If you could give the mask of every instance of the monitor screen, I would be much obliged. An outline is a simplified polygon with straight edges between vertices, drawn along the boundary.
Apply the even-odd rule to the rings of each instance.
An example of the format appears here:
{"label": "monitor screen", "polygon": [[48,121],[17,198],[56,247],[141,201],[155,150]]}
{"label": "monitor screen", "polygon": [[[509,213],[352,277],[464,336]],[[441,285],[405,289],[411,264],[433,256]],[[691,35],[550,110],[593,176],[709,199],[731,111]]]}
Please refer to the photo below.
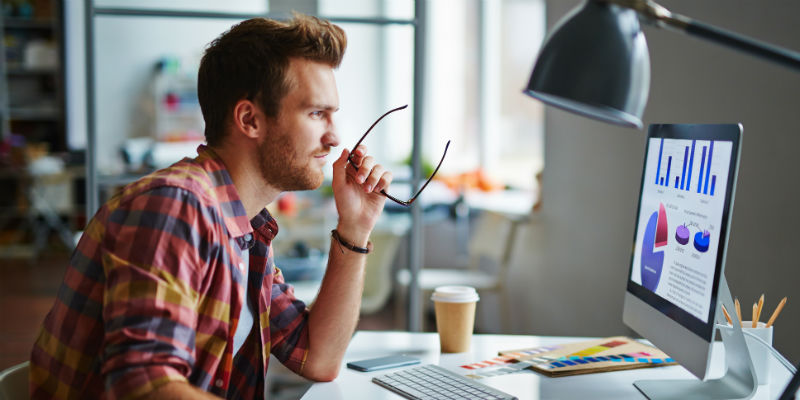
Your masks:
{"label": "monitor screen", "polygon": [[648,135],[628,287],[628,291],[659,311],[706,340],[710,340],[714,326],[713,322],[717,298],[717,287],[723,263],[732,190],[735,182],[736,158],[738,151],[739,130],[737,125],[652,125]]}

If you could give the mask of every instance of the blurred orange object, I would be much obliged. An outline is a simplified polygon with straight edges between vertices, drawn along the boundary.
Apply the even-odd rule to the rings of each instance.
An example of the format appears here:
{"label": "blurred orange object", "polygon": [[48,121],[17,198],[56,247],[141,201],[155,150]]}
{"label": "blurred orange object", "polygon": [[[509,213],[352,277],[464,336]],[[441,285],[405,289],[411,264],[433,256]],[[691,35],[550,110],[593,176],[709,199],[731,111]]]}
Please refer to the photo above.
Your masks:
{"label": "blurred orange object", "polygon": [[472,189],[476,189],[487,192],[500,190],[504,189],[504,185],[500,182],[489,177],[481,168],[456,175],[448,175],[435,178],[442,182],[450,188],[455,191]]}
{"label": "blurred orange object", "polygon": [[295,193],[291,192],[283,192],[277,200],[277,204],[279,212],[287,216],[292,217],[297,214],[297,198]]}

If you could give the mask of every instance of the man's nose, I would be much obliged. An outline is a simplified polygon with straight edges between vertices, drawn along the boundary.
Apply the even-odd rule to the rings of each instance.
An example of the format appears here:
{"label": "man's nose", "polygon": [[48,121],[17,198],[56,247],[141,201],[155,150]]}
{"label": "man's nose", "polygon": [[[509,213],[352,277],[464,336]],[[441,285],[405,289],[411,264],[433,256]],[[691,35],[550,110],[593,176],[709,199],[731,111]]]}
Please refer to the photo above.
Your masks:
{"label": "man's nose", "polygon": [[337,147],[340,143],[339,137],[336,132],[336,126],[332,121],[329,125],[327,130],[322,139],[322,143],[327,147]]}

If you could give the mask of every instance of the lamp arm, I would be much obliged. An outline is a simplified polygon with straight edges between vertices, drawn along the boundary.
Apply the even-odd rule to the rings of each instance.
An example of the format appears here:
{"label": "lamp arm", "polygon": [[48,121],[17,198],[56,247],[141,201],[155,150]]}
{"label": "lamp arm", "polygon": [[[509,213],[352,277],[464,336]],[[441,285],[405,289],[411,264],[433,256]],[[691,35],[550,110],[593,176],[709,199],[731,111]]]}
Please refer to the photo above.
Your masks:
{"label": "lamp arm", "polygon": [[760,58],[780,64],[793,69],[800,70],[800,53],[786,49],[763,42],[701,22],[680,15],[672,14],[671,20],[676,21],[670,24],[666,19],[664,23],[677,28],[690,35],[711,41],[731,48],[736,49]]}
{"label": "lamp arm", "polygon": [[763,42],[695,20],[679,14],[673,13],[651,0],[595,0],[635,10],[644,21],[662,28],[671,28],[699,38],[705,39],[782,65],[793,69],[800,70],[800,53],[786,49]]}

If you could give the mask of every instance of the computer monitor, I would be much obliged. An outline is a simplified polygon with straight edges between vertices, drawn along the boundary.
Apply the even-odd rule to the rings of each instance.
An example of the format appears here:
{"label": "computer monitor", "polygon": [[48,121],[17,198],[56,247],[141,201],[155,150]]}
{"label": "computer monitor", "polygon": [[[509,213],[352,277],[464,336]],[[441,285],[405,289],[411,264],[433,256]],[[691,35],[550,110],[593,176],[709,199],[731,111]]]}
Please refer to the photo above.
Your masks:
{"label": "computer monitor", "polygon": [[[731,298],[724,276],[725,258],[738,166],[742,128],[740,124],[659,124],[649,126],[631,261],[624,304],[623,319],[626,324],[669,355],[701,380],[706,378],[718,314],[718,301]],[[744,364],[752,365],[742,339],[737,346],[730,346]]]}

